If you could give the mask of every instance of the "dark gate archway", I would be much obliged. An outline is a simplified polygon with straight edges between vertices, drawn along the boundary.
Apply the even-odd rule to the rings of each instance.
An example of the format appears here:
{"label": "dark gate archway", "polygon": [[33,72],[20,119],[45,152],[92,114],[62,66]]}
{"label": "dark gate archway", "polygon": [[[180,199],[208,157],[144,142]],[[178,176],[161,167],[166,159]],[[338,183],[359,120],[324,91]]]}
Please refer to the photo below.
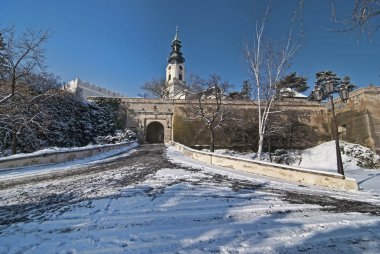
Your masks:
{"label": "dark gate archway", "polygon": [[164,127],[161,123],[157,122],[153,122],[149,124],[148,124],[146,132],[146,141],[149,143],[164,143]]}

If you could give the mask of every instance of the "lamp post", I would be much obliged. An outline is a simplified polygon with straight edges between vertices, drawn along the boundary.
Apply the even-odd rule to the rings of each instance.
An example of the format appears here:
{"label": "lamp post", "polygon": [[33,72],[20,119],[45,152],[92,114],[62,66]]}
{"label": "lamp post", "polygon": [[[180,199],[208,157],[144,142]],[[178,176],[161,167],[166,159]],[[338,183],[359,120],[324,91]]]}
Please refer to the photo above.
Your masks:
{"label": "lamp post", "polygon": [[[338,91],[340,97],[343,102],[347,102],[349,95],[350,85],[349,80],[345,80],[341,82],[339,79],[330,79],[328,80],[324,80],[320,85],[316,85],[315,89],[313,91],[314,96],[315,100],[320,101],[327,97],[330,99],[332,115],[333,125],[333,132],[335,141],[336,151],[337,165],[337,169],[338,173],[344,176],[344,171],[343,166],[340,149],[339,138],[338,127],[336,118],[335,113],[335,109],[333,99],[333,94]],[[337,90],[335,87],[338,81],[340,84],[340,86]]]}

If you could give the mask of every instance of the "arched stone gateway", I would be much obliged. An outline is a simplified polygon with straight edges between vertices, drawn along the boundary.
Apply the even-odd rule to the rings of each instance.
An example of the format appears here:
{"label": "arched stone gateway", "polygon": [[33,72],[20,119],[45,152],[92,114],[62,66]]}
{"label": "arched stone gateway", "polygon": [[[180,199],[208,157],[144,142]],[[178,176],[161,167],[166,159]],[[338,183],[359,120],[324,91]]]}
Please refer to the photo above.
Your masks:
{"label": "arched stone gateway", "polygon": [[164,127],[161,123],[157,122],[152,122],[147,126],[146,133],[146,141],[149,143],[164,143]]}

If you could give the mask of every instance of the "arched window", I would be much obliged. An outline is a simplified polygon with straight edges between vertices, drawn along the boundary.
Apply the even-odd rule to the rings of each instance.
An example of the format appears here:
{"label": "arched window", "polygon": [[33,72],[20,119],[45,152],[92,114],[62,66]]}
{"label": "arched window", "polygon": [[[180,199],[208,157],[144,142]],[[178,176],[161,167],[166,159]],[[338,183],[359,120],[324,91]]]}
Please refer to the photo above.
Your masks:
{"label": "arched window", "polygon": [[182,80],[182,74],[179,74],[179,80]]}
{"label": "arched window", "polygon": [[182,72],[183,69],[183,66],[181,65],[180,64],[179,68]]}
{"label": "arched window", "polygon": [[171,80],[171,74],[169,74],[168,80]]}

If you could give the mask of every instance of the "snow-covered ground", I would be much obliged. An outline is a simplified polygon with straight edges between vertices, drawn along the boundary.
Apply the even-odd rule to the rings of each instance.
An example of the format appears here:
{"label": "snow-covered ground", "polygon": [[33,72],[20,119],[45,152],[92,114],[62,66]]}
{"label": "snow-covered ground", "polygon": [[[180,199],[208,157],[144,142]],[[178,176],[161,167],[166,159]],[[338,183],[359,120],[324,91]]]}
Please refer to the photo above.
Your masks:
{"label": "snow-covered ground", "polygon": [[166,148],[166,158],[159,155],[161,146],[153,147],[150,152],[143,147],[136,148],[124,154],[85,165],[77,165],[69,170],[80,172],[81,167],[94,168],[93,173],[73,175],[63,178],[53,178],[39,182],[27,181],[23,184],[0,189],[0,253],[380,253],[380,196],[366,191],[344,192],[314,187],[306,187],[205,164],[186,157],[172,147]]}
{"label": "snow-covered ground", "polygon": [[[36,155],[41,155],[50,154],[58,152],[62,152],[79,151],[84,150],[101,147],[112,146],[116,144],[98,144],[94,145],[92,144],[87,146],[79,147],[64,147],[66,148],[58,147],[51,147],[39,150],[34,152],[28,153],[19,153],[12,155],[1,157],[0,156],[0,161],[3,160],[13,159],[22,158],[28,157]],[[119,144],[125,144],[132,143],[134,142],[127,141],[118,143]],[[94,157],[97,158],[99,157]]]}
{"label": "snow-covered ground", "polygon": [[[369,149],[361,146],[345,142],[341,142],[341,146],[343,146],[345,151],[342,155],[342,159],[345,175],[352,178],[356,179],[359,186],[362,189],[376,193],[380,196],[380,166],[372,169],[368,169],[358,166],[360,160],[353,155],[360,154],[361,158],[363,158],[374,155],[378,161],[378,156],[371,153],[369,153]],[[301,155],[301,161],[292,165],[304,168],[309,168],[334,172],[337,172],[336,153],[334,141],[330,141],[310,149],[305,150]]]}
{"label": "snow-covered ground", "polygon": [[[84,166],[98,163],[100,159],[101,160],[111,157],[113,157],[119,154],[124,153],[138,146],[138,142],[128,142],[125,144],[130,144],[121,148],[98,154],[94,156],[67,162],[63,163],[42,165],[31,166],[20,168],[0,169],[0,181],[8,180],[16,178],[29,177],[46,174],[56,171],[60,171],[74,169],[78,167],[78,165]],[[23,154],[18,154],[6,157],[7,158],[19,158],[26,157],[32,155],[37,155],[49,153],[68,151],[74,151],[81,150],[87,148],[91,148],[98,147],[98,145],[93,145],[84,147],[76,148],[52,148],[40,150],[33,153]]]}
{"label": "snow-covered ground", "polygon": [[[380,164],[378,167],[371,169],[367,169],[357,165],[361,162],[360,157],[363,161],[368,160],[373,161],[379,160],[379,156],[375,154],[365,147],[359,145],[341,141],[341,146],[345,150],[342,154],[342,159],[345,175],[356,180],[360,188],[363,190],[369,191],[380,195]],[[335,141],[331,141],[303,151],[290,151],[288,155],[295,161],[288,165],[309,169],[318,170],[337,173],[336,153],[335,146]],[[223,155],[228,155],[242,158],[251,159],[256,157],[256,153],[240,153],[233,151],[224,149],[220,149],[215,152]],[[269,160],[268,156],[266,153],[265,160]],[[372,159],[369,157],[375,157]]]}

